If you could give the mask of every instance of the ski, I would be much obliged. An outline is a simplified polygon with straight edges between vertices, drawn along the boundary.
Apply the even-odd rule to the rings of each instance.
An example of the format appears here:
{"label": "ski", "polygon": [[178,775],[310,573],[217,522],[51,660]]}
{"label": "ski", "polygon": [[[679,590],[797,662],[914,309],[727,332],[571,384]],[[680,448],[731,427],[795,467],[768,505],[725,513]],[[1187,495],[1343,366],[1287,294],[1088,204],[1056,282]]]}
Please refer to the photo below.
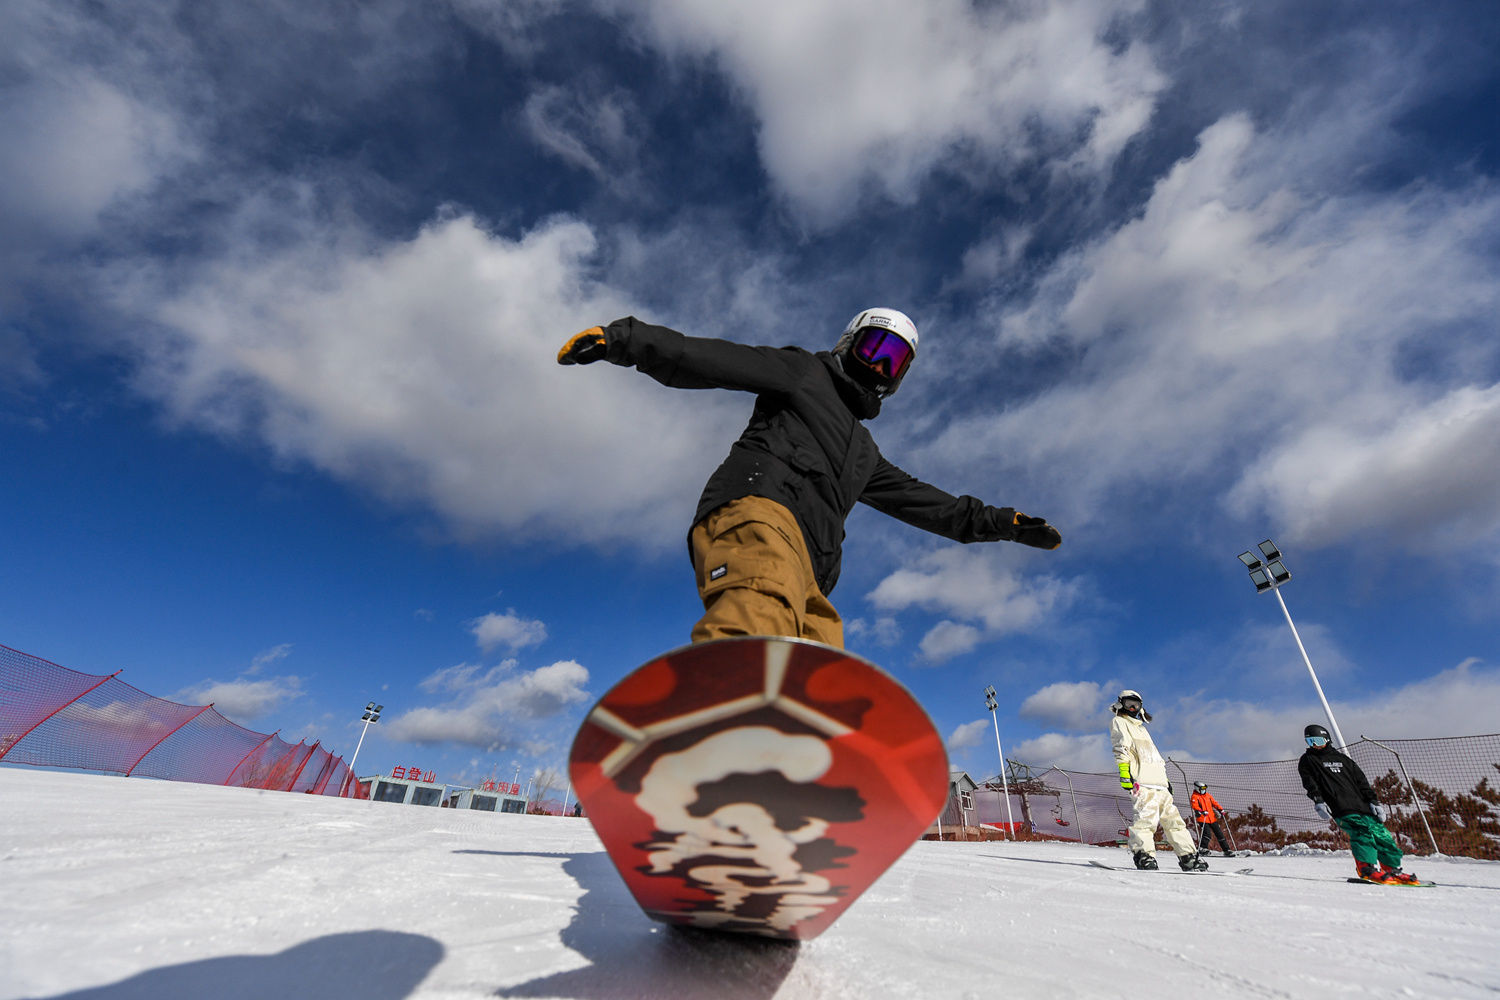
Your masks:
{"label": "ski", "polygon": [[[1249,867],[1232,870],[1218,870],[1188,871],[1176,870],[1176,874],[1192,875],[1237,876],[1251,873],[1254,869]],[[1118,871],[1150,871],[1150,869],[1138,869],[1133,866],[1110,865],[1091,859],[1088,863],[1092,866],[1107,870]],[[1155,871],[1172,873],[1173,869],[1166,867],[1161,867]]]}

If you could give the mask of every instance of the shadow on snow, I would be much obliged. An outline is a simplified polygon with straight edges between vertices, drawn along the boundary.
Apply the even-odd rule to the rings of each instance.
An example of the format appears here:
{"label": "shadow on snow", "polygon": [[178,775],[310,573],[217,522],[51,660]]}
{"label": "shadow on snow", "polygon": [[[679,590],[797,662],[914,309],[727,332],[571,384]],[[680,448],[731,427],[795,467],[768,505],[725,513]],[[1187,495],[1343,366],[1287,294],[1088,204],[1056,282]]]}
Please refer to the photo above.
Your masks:
{"label": "shadow on snow", "polygon": [[799,950],[798,943],[666,926],[648,919],[638,906],[605,852],[563,853],[466,850],[457,853],[556,858],[563,859],[563,871],[585,891],[576,904],[571,923],[560,932],[560,942],[590,963],[586,967],[551,974],[496,991],[495,996],[508,998],[565,997],[580,1000],[622,1000],[671,997],[675,1000],[759,1000],[772,997],[793,967]]}
{"label": "shadow on snow", "polygon": [[160,1000],[187,997],[212,997],[216,1000],[262,1000],[268,998],[358,997],[362,1000],[400,1000],[409,996],[446,954],[442,944],[426,936],[383,930],[332,934],[306,941],[274,954],[222,956],[148,970],[115,983],[57,995],[49,1000]]}

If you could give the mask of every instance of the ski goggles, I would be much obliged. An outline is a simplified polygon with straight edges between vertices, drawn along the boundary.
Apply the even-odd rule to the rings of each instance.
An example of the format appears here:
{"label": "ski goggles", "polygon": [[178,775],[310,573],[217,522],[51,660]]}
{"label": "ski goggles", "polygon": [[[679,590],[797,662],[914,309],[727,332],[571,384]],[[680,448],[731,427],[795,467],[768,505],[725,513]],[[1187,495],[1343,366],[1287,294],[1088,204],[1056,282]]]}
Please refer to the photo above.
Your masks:
{"label": "ski goggles", "polygon": [[878,327],[864,327],[855,334],[851,347],[853,355],[869,368],[882,372],[886,378],[894,382],[902,377],[914,358],[914,349],[907,341],[892,331]]}
{"label": "ski goggles", "polygon": [[1310,736],[1305,738],[1308,746],[1314,748],[1322,748],[1328,745],[1329,739],[1325,737],[1314,736]]}

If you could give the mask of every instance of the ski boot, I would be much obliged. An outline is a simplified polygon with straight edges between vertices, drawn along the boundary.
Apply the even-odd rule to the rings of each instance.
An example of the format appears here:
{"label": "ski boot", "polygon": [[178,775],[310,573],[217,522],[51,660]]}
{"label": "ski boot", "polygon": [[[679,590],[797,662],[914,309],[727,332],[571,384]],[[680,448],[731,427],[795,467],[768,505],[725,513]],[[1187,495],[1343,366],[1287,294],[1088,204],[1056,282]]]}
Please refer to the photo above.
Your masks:
{"label": "ski boot", "polygon": [[1399,866],[1394,868],[1381,864],[1380,873],[1385,884],[1402,885],[1421,885],[1421,880],[1412,874],[1404,872]]}
{"label": "ski boot", "polygon": [[1356,862],[1357,873],[1359,878],[1364,881],[1376,884],[1393,884],[1384,869],[1371,863]]}
{"label": "ski boot", "polygon": [[1156,858],[1151,854],[1144,850],[1134,851],[1133,860],[1136,868],[1143,870],[1158,870],[1158,864]]}
{"label": "ski boot", "polygon": [[1199,853],[1194,852],[1189,854],[1183,855],[1178,858],[1180,868],[1185,872],[1202,871],[1208,870],[1209,866]]}

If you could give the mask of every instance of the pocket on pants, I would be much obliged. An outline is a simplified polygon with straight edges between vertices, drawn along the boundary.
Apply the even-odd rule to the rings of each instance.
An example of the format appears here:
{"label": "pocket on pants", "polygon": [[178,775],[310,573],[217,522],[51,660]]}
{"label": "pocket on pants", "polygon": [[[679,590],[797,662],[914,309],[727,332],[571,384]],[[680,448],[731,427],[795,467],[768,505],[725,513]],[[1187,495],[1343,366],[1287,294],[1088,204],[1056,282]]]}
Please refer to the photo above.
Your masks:
{"label": "pocket on pants", "polygon": [[796,593],[797,557],[784,535],[773,526],[765,522],[725,516],[722,521],[705,525],[711,534],[704,549],[698,572],[699,591],[705,602],[725,591],[737,588],[747,588],[776,595],[793,607],[799,607],[801,595]]}

